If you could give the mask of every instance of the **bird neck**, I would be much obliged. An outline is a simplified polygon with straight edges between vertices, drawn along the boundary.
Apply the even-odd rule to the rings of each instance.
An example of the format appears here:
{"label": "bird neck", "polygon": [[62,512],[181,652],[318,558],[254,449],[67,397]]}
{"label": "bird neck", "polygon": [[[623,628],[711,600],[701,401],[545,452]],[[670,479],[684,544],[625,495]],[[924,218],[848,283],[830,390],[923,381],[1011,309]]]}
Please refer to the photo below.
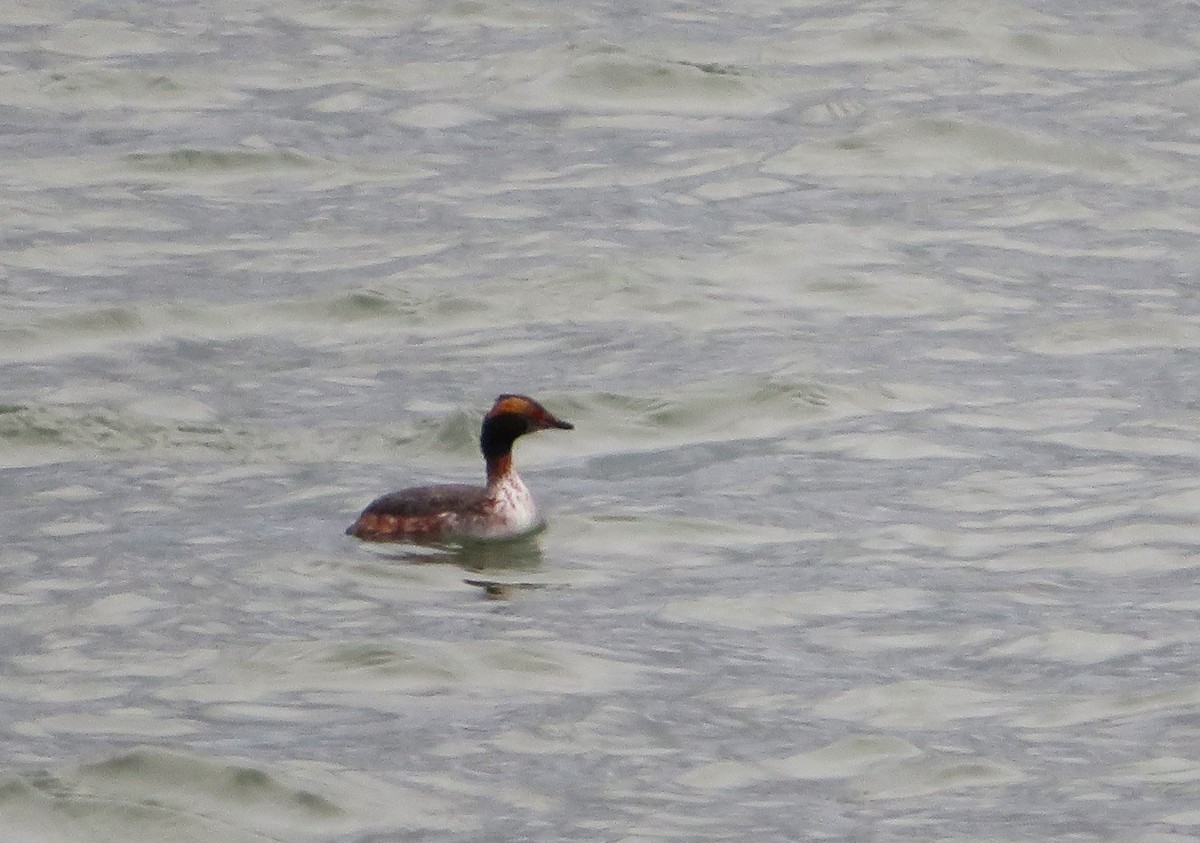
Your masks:
{"label": "bird neck", "polygon": [[512,461],[512,447],[516,439],[528,430],[527,420],[510,412],[486,417],[481,428],[480,447],[487,464],[487,475],[489,483],[511,471]]}
{"label": "bird neck", "polygon": [[501,454],[487,457],[486,463],[487,469],[487,481],[489,486],[493,485],[512,473],[512,458],[511,449],[510,449]]}

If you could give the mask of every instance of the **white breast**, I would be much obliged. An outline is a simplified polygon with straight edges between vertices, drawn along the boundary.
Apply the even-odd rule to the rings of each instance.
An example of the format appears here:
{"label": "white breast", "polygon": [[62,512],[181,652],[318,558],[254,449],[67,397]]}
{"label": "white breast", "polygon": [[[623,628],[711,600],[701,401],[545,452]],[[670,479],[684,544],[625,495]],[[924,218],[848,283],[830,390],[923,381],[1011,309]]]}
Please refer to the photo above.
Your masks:
{"label": "white breast", "polygon": [[463,526],[465,533],[476,538],[501,538],[519,535],[530,531],[541,523],[532,495],[515,471],[509,471],[505,476],[488,488],[489,496],[484,512]]}
{"label": "white breast", "polygon": [[538,522],[538,515],[535,503],[529,490],[515,471],[510,471],[501,482],[497,484],[495,491],[496,506],[494,512],[497,521],[505,524],[503,532],[521,533],[533,528]]}

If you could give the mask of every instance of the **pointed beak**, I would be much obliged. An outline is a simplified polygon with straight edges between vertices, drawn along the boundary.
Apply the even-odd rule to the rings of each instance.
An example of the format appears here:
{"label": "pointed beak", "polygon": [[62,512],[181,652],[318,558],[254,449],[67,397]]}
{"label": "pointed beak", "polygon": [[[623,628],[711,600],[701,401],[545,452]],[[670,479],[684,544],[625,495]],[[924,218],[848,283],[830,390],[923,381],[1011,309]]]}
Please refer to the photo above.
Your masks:
{"label": "pointed beak", "polygon": [[549,415],[542,421],[545,428],[554,428],[566,430],[570,430],[574,429],[574,425],[570,423]]}

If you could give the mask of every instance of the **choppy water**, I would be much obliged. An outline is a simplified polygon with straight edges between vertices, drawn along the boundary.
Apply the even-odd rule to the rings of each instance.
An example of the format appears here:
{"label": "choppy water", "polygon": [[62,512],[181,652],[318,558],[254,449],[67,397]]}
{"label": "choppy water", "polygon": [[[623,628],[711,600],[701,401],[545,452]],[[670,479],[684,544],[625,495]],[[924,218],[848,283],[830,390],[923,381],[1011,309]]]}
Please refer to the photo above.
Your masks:
{"label": "choppy water", "polygon": [[[1200,50],[1187,4],[740,4],[728,10],[687,4],[367,3],[4,5],[0,42],[0,385],[0,822],[6,839],[27,841],[772,840],[1185,840],[1200,834],[1200,672],[1197,667],[1198,473]],[[375,494],[414,482],[476,478],[478,417],[498,391],[528,391],[578,427],[523,442],[517,457],[552,526],[534,540],[434,564],[346,539],[341,530]]]}

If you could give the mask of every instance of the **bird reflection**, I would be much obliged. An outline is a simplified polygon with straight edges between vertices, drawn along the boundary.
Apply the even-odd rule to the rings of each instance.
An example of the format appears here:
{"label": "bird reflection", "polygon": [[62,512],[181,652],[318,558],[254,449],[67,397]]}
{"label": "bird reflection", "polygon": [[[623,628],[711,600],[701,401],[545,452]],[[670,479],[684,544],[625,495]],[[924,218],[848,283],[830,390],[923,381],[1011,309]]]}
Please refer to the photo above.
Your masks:
{"label": "bird reflection", "polygon": [[410,564],[452,564],[472,572],[497,571],[526,571],[539,568],[544,560],[540,545],[534,537],[527,536],[516,539],[448,543],[406,544],[387,551],[381,555]]}

